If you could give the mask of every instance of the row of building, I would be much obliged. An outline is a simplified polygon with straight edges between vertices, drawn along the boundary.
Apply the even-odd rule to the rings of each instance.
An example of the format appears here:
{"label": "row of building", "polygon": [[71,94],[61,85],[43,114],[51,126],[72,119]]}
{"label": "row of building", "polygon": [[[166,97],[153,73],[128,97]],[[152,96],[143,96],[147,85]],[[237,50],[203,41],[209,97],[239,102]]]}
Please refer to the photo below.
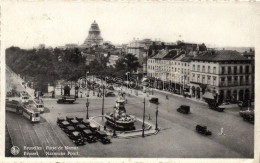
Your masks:
{"label": "row of building", "polygon": [[158,87],[162,87],[162,89],[170,89],[170,88],[179,90],[182,94],[186,91],[193,97],[199,99],[203,99],[203,94],[206,92],[210,92],[215,93],[220,101],[227,100],[231,100],[236,101],[254,99],[254,56],[254,51],[248,52],[252,55],[244,56],[237,51],[227,50],[194,50],[189,52],[179,49],[167,50],[169,49],[163,49],[147,60],[147,76],[161,82],[156,82]]}

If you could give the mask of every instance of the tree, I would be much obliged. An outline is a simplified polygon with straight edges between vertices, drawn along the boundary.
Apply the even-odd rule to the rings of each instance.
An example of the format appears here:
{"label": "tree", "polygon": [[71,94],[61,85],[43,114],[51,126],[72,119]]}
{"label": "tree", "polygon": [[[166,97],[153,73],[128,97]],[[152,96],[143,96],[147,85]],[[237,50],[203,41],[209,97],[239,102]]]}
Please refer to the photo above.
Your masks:
{"label": "tree", "polygon": [[138,63],[138,58],[132,54],[127,54],[124,58],[124,60],[123,60],[126,66],[127,71],[131,73],[134,71],[138,71],[137,70],[140,66],[139,61]]}

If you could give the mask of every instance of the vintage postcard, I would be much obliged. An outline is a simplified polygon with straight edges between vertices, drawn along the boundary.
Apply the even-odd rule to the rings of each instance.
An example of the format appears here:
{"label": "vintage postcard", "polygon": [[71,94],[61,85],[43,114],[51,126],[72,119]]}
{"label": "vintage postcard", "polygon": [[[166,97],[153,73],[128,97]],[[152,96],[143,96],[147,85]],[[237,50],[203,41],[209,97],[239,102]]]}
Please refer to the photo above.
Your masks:
{"label": "vintage postcard", "polygon": [[259,32],[259,4],[255,2],[232,2],[130,1],[30,1],[2,1],[1,6],[1,135],[1,157],[4,162],[120,162],[259,162],[259,132],[255,110],[257,103],[256,99],[259,95],[256,90],[257,74],[256,44]]}

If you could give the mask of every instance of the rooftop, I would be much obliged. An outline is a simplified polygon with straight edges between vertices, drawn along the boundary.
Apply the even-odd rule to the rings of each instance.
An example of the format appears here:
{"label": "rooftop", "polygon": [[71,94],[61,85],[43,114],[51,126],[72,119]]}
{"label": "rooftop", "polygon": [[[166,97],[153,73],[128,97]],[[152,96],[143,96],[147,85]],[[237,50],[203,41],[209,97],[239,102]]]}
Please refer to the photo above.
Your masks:
{"label": "rooftop", "polygon": [[221,50],[219,51],[207,51],[202,53],[196,57],[192,58],[191,60],[208,61],[220,61],[218,62],[225,61],[247,61],[248,59],[241,55],[239,52],[230,50]]}

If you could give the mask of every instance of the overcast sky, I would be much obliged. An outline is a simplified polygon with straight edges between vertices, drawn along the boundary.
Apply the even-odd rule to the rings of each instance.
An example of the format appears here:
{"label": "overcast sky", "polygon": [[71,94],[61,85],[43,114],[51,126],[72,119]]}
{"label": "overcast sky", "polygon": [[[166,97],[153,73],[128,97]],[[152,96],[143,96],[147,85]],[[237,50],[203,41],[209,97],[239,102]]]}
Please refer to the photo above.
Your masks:
{"label": "overcast sky", "polygon": [[57,46],[72,43],[82,44],[87,36],[91,23],[96,20],[101,30],[101,34],[104,40],[114,43],[126,43],[130,41],[135,37],[140,39],[147,38],[156,39],[160,38],[161,41],[170,42],[174,42],[177,40],[183,40],[187,42],[204,43],[208,45],[223,46],[254,46],[255,25],[256,19],[255,9],[252,3],[237,3],[227,4],[213,3],[209,4],[181,3],[103,3],[76,3],[60,2],[52,3],[40,2],[24,3],[6,3],[2,8],[2,30],[2,34],[5,38],[4,43],[5,47],[13,46],[19,46],[25,48],[30,48],[42,43],[48,46]]}

